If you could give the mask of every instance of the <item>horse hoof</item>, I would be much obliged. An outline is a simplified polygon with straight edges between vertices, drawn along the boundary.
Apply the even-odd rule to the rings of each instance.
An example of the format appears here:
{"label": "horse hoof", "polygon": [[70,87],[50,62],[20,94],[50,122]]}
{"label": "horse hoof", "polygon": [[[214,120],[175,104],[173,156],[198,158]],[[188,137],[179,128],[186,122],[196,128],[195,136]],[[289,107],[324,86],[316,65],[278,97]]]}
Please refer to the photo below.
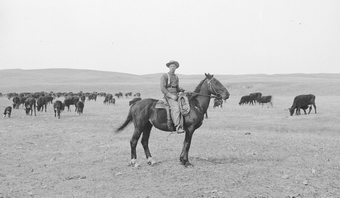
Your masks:
{"label": "horse hoof", "polygon": [[157,162],[154,160],[148,160],[147,164],[151,166],[155,165]]}

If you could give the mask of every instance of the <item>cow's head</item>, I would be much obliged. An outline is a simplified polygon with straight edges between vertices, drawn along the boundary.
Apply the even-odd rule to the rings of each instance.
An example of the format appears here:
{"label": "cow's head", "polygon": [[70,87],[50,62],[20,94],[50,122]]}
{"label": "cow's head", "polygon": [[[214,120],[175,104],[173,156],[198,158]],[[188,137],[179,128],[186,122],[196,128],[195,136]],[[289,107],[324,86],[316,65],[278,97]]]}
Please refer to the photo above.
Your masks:
{"label": "cow's head", "polygon": [[293,108],[288,108],[289,111],[291,116],[294,114],[294,110],[296,109]]}

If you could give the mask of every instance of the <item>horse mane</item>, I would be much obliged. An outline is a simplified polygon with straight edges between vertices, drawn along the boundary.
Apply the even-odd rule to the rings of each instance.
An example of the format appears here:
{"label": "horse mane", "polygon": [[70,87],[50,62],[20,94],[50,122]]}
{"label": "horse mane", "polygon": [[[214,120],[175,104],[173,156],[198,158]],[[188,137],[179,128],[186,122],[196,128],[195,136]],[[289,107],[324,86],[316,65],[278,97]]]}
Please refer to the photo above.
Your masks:
{"label": "horse mane", "polygon": [[195,93],[199,93],[201,89],[203,83],[206,79],[206,78],[202,80],[195,89],[194,91]]}

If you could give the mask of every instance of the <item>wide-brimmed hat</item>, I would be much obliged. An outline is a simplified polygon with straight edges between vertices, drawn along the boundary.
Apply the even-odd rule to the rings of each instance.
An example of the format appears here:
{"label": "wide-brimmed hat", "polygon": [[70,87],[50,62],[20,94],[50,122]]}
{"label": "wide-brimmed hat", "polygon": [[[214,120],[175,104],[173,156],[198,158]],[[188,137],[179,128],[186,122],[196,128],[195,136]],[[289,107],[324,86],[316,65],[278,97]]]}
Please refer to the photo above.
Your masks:
{"label": "wide-brimmed hat", "polygon": [[166,64],[167,68],[168,67],[172,64],[175,64],[177,68],[179,67],[179,63],[176,61],[172,60],[167,63]]}

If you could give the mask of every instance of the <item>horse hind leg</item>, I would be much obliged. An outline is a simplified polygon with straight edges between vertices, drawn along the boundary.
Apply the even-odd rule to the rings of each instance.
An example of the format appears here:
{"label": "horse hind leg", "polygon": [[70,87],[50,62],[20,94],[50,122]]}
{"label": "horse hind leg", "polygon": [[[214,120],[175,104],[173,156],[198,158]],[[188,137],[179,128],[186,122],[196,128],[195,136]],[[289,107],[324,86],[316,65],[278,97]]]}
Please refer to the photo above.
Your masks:
{"label": "horse hind leg", "polygon": [[136,161],[137,159],[137,155],[136,150],[137,144],[142,132],[142,130],[140,130],[140,129],[136,127],[134,131],[133,135],[130,141],[131,153],[131,160],[129,164],[131,166],[137,168],[141,167],[140,166]]}
{"label": "horse hind leg", "polygon": [[152,159],[152,158],[148,145],[150,134],[152,127],[152,125],[149,121],[144,127],[143,134],[142,136],[141,143],[143,147],[146,157],[147,161],[148,164],[152,166],[157,163],[156,162],[156,161]]}

